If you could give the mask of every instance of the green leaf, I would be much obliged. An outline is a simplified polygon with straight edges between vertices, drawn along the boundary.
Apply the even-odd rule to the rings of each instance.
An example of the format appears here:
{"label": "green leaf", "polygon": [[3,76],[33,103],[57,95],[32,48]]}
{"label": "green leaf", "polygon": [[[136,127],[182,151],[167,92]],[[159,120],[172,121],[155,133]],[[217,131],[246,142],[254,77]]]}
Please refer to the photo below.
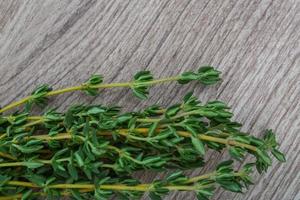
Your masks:
{"label": "green leaf", "polygon": [[208,200],[213,194],[213,190],[207,189],[202,189],[198,191],[197,196],[198,200]]}
{"label": "green leaf", "polygon": [[16,144],[12,144],[13,148],[14,147],[23,153],[28,154],[33,153],[43,148],[43,145],[39,145],[25,146],[21,146]]}
{"label": "green leaf", "polygon": [[282,162],[286,162],[286,159],[284,154],[278,150],[274,148],[273,148],[271,152],[274,157],[279,161]]}
{"label": "green leaf", "polygon": [[6,175],[0,175],[0,187],[1,187],[7,183],[7,182],[12,178]]}
{"label": "green leaf", "polygon": [[27,113],[23,113],[16,116],[15,117],[13,124],[16,125],[20,125],[27,121],[27,118],[29,114],[26,112]]}
{"label": "green leaf", "polygon": [[147,157],[149,158],[145,158],[143,161],[143,164],[146,165],[151,163],[152,164],[153,164],[161,160],[161,157]]}
{"label": "green leaf", "polygon": [[21,200],[25,200],[30,199],[30,197],[33,191],[31,190],[27,190],[27,191],[22,193],[22,197]]}
{"label": "green leaf", "polygon": [[217,181],[231,180],[232,179],[235,177],[234,173],[229,172],[229,173],[224,172],[219,174],[218,174],[216,178]]}
{"label": "green leaf", "polygon": [[158,126],[159,122],[155,122],[151,124],[148,131],[148,137],[152,137],[153,136],[155,131]]}
{"label": "green leaf", "polygon": [[77,181],[78,179],[78,173],[76,169],[73,165],[72,163],[69,163],[67,167],[68,169],[68,171],[74,181]]}
{"label": "green leaf", "polygon": [[149,194],[149,198],[152,200],[162,200],[162,197],[158,194],[154,192],[150,192]]}
{"label": "green leaf", "polygon": [[74,153],[75,159],[77,162],[79,166],[80,167],[84,166],[84,162],[79,152],[78,151]]}
{"label": "green leaf", "polygon": [[234,115],[232,113],[225,111],[218,111],[217,113],[219,117],[226,118],[230,118]]}
{"label": "green leaf", "polygon": [[40,175],[36,174],[29,173],[31,174],[26,174],[25,177],[27,179],[31,182],[41,187],[44,186],[45,182],[46,182],[46,178]]}
{"label": "green leaf", "polygon": [[106,112],[104,111],[106,110],[100,107],[95,107],[97,106],[90,108],[87,112],[88,115],[96,115],[102,113]]}
{"label": "green leaf", "polygon": [[261,139],[253,137],[252,135],[250,138],[251,144],[253,144],[257,146],[257,147],[264,146],[265,145],[264,141],[261,140]]}
{"label": "green leaf", "polygon": [[208,118],[211,118],[219,116],[218,115],[218,113],[214,111],[206,110],[199,109],[197,112],[199,112],[197,113]]}
{"label": "green leaf", "polygon": [[185,84],[191,82],[189,81],[197,80],[198,76],[196,73],[192,72],[185,72],[183,73],[182,73],[178,81],[180,84]]}
{"label": "green leaf", "polygon": [[185,176],[182,171],[179,171],[175,172],[171,174],[166,178],[166,182],[173,184],[178,184],[176,185],[185,184],[188,179],[189,178]]}
{"label": "green leaf", "polygon": [[107,190],[105,190],[95,189],[94,196],[96,200],[109,200],[112,194],[112,192]]}
{"label": "green leaf", "polygon": [[230,147],[229,150],[229,154],[234,158],[238,160],[240,160],[244,157],[243,150],[235,147]]}
{"label": "green leaf", "polygon": [[129,114],[124,114],[117,117],[118,124],[119,123],[123,123],[131,119],[132,117],[132,115],[128,113]]}
{"label": "green leaf", "polygon": [[84,88],[82,90],[88,95],[92,96],[96,96],[98,93],[98,88],[93,88],[92,86],[98,85],[102,83],[103,81],[103,77],[100,75],[92,75],[87,82],[84,83]]}
{"label": "green leaf", "polygon": [[269,156],[266,152],[259,149],[258,148],[256,152],[259,157],[260,159],[261,157],[261,159],[266,165],[271,166],[272,162],[271,158]]}
{"label": "green leaf", "polygon": [[33,169],[41,167],[45,164],[42,163],[37,161],[24,161],[26,162],[22,162],[24,166],[29,167],[27,168]]}
{"label": "green leaf", "polygon": [[63,118],[62,114],[57,112],[56,111],[55,109],[51,109],[47,111],[43,114],[43,120],[44,118],[45,122],[56,122],[62,120]]}
{"label": "green leaf", "polygon": [[220,72],[214,69],[213,67],[209,66],[203,66],[198,69],[198,78],[197,80],[201,83],[207,85],[211,85],[217,83],[220,79],[219,74],[220,76]]}
{"label": "green leaf", "polygon": [[41,140],[39,140],[33,139],[35,140],[31,140],[26,143],[26,147],[27,146],[39,145],[43,143]]}
{"label": "green leaf", "polygon": [[88,80],[86,83],[90,85],[97,85],[103,82],[103,76],[98,74],[93,74]]}
{"label": "green leaf", "polygon": [[230,108],[226,105],[227,104],[221,101],[211,101],[207,103],[207,106],[210,107],[217,109],[227,109]]}
{"label": "green leaf", "polygon": [[67,148],[63,148],[65,149],[62,149],[56,152],[52,158],[52,159],[56,159],[62,155],[69,151],[69,149]]}
{"label": "green leaf", "polygon": [[88,121],[86,121],[85,125],[84,123],[83,131],[82,131],[84,136],[89,136],[90,134],[89,135],[90,131],[90,125]]}
{"label": "green leaf", "polygon": [[185,84],[191,81],[196,80],[205,85],[209,85],[214,84],[220,80],[220,76],[219,78],[220,72],[216,70],[212,67],[208,66],[205,66],[200,68],[199,69],[197,72],[185,72],[181,74],[179,80],[177,81],[181,84]]}
{"label": "green leaf", "polygon": [[152,76],[150,71],[141,71],[137,72],[134,76],[134,80],[137,81],[149,81],[153,80],[153,76]]}
{"label": "green leaf", "polygon": [[232,167],[232,164],[235,162],[232,160],[227,160],[225,161],[224,161],[218,164],[217,168],[218,172],[220,169],[222,172],[223,169],[227,169]]}
{"label": "green leaf", "polygon": [[276,148],[278,146],[275,135],[272,130],[266,130],[264,137],[264,141],[269,148]]}
{"label": "green leaf", "polygon": [[151,105],[144,109],[144,114],[146,114],[148,116],[155,116],[160,114],[162,109],[159,105]]}
{"label": "green leaf", "polygon": [[32,95],[36,96],[34,97],[46,95],[44,94],[46,93],[52,90],[52,89],[49,85],[45,84],[42,85],[37,87],[32,93]]}
{"label": "green leaf", "polygon": [[54,170],[58,172],[65,172],[66,170],[64,167],[62,162],[58,162],[58,161],[52,159],[52,163],[51,163]]}
{"label": "green leaf", "polygon": [[35,104],[37,104],[39,106],[44,106],[46,104],[47,98],[46,96],[48,92],[50,92],[52,89],[49,85],[45,84],[36,88],[31,94],[29,101],[26,105],[26,111],[28,111],[30,110],[32,105]]}
{"label": "green leaf", "polygon": [[92,178],[92,172],[89,166],[84,166],[83,171],[85,175],[86,175],[89,180],[93,179]]}
{"label": "green leaf", "polygon": [[50,177],[48,178],[47,179],[45,185],[47,186],[54,182],[56,179],[56,177]]}
{"label": "green leaf", "polygon": [[84,90],[85,94],[90,96],[94,96],[98,95],[98,90],[93,88],[85,88]]}
{"label": "green leaf", "polygon": [[208,197],[200,192],[198,192],[197,195],[197,199],[200,200],[209,200],[209,197]]}
{"label": "green leaf", "polygon": [[148,94],[149,94],[148,90],[150,85],[148,82],[153,80],[153,78],[150,72],[148,71],[141,71],[137,73],[136,73],[134,77],[134,81],[132,86],[131,87],[132,90],[134,95],[142,100],[147,99]]}
{"label": "green leaf", "polygon": [[72,189],[71,191],[70,189],[72,196],[73,197],[77,200],[83,200],[83,197],[82,199],[81,194],[78,190]]}
{"label": "green leaf", "polygon": [[70,129],[73,125],[73,123],[75,119],[73,115],[73,113],[72,108],[70,109],[66,112],[65,117],[63,122],[67,129]]}
{"label": "green leaf", "polygon": [[232,192],[236,192],[238,193],[242,192],[242,188],[240,184],[234,181],[220,181],[222,182],[218,182],[221,186],[223,188],[226,190],[228,190]]}
{"label": "green leaf", "polygon": [[166,118],[170,118],[176,115],[181,109],[180,104],[175,104],[177,105],[174,105],[168,108],[165,113]]}
{"label": "green leaf", "polygon": [[183,97],[183,102],[186,103],[191,102],[189,101],[194,100],[195,97],[193,97],[193,91],[189,92]]}
{"label": "green leaf", "polygon": [[147,94],[144,93],[144,91],[134,88],[132,88],[133,94],[137,97],[142,100],[146,100],[148,98]]}
{"label": "green leaf", "polygon": [[236,141],[241,142],[246,144],[250,144],[250,139],[245,136],[235,136],[234,139]]}
{"label": "green leaf", "polygon": [[199,139],[193,136],[191,138],[192,143],[194,147],[201,155],[205,155],[205,148],[203,142]]}

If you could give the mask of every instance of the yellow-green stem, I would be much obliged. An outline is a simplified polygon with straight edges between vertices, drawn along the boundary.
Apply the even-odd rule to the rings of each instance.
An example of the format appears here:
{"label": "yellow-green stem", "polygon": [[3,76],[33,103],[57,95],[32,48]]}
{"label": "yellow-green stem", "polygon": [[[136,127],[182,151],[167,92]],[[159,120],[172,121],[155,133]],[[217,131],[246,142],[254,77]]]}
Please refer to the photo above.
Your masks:
{"label": "yellow-green stem", "polygon": [[200,176],[192,177],[194,178],[190,178],[185,182],[188,183],[193,183],[197,182],[201,180],[209,179],[215,176],[216,174],[216,172],[211,172],[213,173],[208,173]]}
{"label": "yellow-green stem", "polygon": [[[130,186],[123,184],[104,184],[99,186],[100,189],[109,190],[130,191],[148,191],[155,190],[155,189],[151,183],[149,184],[140,184],[132,186]],[[53,184],[55,185],[51,185],[47,186],[47,188],[58,189],[79,189],[94,190],[96,185],[92,184]],[[8,181],[5,185],[18,186],[33,188],[42,188],[42,187],[30,182],[20,181]],[[195,190],[195,186],[193,185],[168,185],[163,187],[166,189],[173,190]],[[192,184],[197,182],[201,180],[210,179],[216,173],[211,173],[203,175],[202,175],[191,178],[186,181],[186,184]]]}
{"label": "yellow-green stem", "polygon": [[[198,134],[198,137],[200,140],[214,142],[223,144],[227,145],[236,146],[248,149],[255,152],[258,150],[255,146],[239,142],[226,139],[207,135],[203,134]],[[39,135],[29,136],[28,139],[36,139],[48,141],[52,140],[56,140],[71,139],[72,137],[71,133],[62,133],[54,136],[44,135]],[[115,132],[126,137],[129,133],[132,130],[126,129],[119,129],[119,130]],[[183,137],[190,137],[193,135],[192,134],[186,131],[177,131],[177,134]],[[138,133],[147,134],[149,130],[148,128],[138,128],[134,130],[134,131]],[[100,132],[97,134],[102,135],[111,135],[110,132]]]}
{"label": "yellow-green stem", "polygon": [[[84,85],[75,86],[61,89],[51,91],[46,94],[47,97],[53,96],[65,93],[77,91],[82,90],[86,88],[86,85],[82,84]],[[108,88],[123,87],[132,87],[134,86],[134,82],[124,82],[122,83],[117,83],[101,84],[89,86],[89,88],[100,89]],[[30,101],[32,97],[30,96],[29,96],[17,101],[12,103],[0,109],[0,113],[2,113],[28,102],[29,101]],[[144,85],[152,85],[161,83],[166,82],[174,81],[179,80],[180,76],[173,76],[175,77],[171,77],[159,79],[141,83]]]}
{"label": "yellow-green stem", "polygon": [[[33,121],[26,124],[22,126],[25,128],[29,128],[29,127],[43,123],[45,121],[43,116],[31,116],[27,117],[27,120],[30,120]],[[137,119],[137,122],[141,122],[148,123],[157,122],[161,120],[162,119],[146,118],[140,118],[142,119]],[[0,135],[0,140],[8,135],[5,132],[4,134]],[[162,114],[165,110],[163,109],[159,111],[161,112]]]}
{"label": "yellow-green stem", "polygon": [[4,133],[0,136],[0,140],[6,137],[7,135],[8,134]]}
{"label": "yellow-green stem", "polygon": [[0,157],[7,158],[12,160],[16,160],[18,159],[13,156],[9,154],[2,152],[0,152]]}
{"label": "yellow-green stem", "polygon": [[2,113],[13,108],[21,105],[27,102],[31,99],[31,96],[27,96],[29,97],[26,97],[18,101],[12,103],[6,106],[1,109],[0,108],[0,113]]}
{"label": "yellow-green stem", "polygon": [[[197,190],[201,188],[205,188],[210,187],[214,185],[214,183],[207,184],[200,187],[193,184],[201,180],[209,179],[213,179],[216,173],[213,172],[206,174],[190,178],[185,183],[189,185],[167,185],[162,188],[172,191],[193,191]],[[105,190],[118,191],[139,191],[141,192],[154,191],[155,189],[151,183],[149,184],[141,184],[133,186],[123,185],[125,184],[104,184],[99,186],[99,189]],[[56,184],[47,186],[47,188],[58,189],[63,189],[63,192],[60,194],[64,196],[70,195],[70,192],[65,190],[72,189],[79,189],[80,193],[90,192],[95,190],[95,185],[91,184]],[[42,189],[42,187],[30,182],[20,181],[7,181],[6,185],[14,186],[18,186],[32,188],[38,188]],[[6,196],[0,197],[0,200],[5,200],[18,199],[22,198],[22,194],[16,194],[18,195]],[[39,192],[35,192],[34,195],[41,196],[45,196],[47,193]],[[235,173],[236,177],[240,173]]]}
{"label": "yellow-green stem", "polygon": [[26,164],[23,162],[13,162],[11,163],[0,163],[0,168],[3,167],[12,167],[19,166],[23,166]]}
{"label": "yellow-green stem", "polygon": [[[199,189],[199,187],[191,186],[167,186],[166,189],[173,191],[193,191],[197,189]],[[24,194],[15,194],[17,195],[5,196],[0,196],[0,200],[12,200],[21,199],[23,195]],[[41,192],[34,192],[33,195],[36,196],[47,196],[47,193]],[[94,191],[94,187],[93,189],[80,189],[79,192],[81,193],[85,193]],[[60,195],[65,196],[69,196],[72,194],[68,191],[64,191],[60,193]],[[201,188],[207,188],[212,186],[215,184],[209,184],[201,186]],[[120,187],[116,185],[117,186],[109,189],[111,190],[118,190]],[[134,190],[137,191],[146,192],[143,187],[141,188],[137,188],[141,190]],[[131,190],[130,189],[133,187],[129,186],[127,189]],[[105,187],[101,187],[101,189],[105,190]],[[125,187],[121,187],[124,189],[125,189]],[[147,190],[150,191],[150,190],[151,189]],[[121,186],[123,186],[122,184]]]}
{"label": "yellow-green stem", "polygon": [[[203,134],[198,134],[198,137],[200,140],[214,142],[227,145],[240,147],[243,148],[248,149],[256,153],[257,149],[255,146],[239,142],[226,139],[222,138],[215,137]],[[54,140],[59,140],[70,139],[72,138],[72,134],[67,132],[68,133],[61,133],[54,136],[44,135],[37,135],[26,137],[29,139],[35,139],[47,141]],[[131,130],[125,129],[121,129],[115,132],[125,137],[127,137],[130,131]],[[183,137],[190,137],[193,135],[192,134],[186,131],[177,131],[177,134]],[[148,128],[138,128],[133,131],[138,132],[143,134],[147,134],[149,130]],[[5,157],[13,160],[17,159],[8,154],[2,153],[0,151],[0,157]],[[107,131],[105,132],[101,132],[97,133],[100,135],[109,136],[111,135],[111,133]],[[1,168],[1,163],[0,166]]]}
{"label": "yellow-green stem", "polygon": [[33,121],[24,125],[23,127],[26,128],[39,124],[45,121],[43,119],[39,119],[34,121]]}
{"label": "yellow-green stem", "polygon": [[[23,194],[15,194],[17,195],[5,196],[0,196],[0,200],[13,200],[22,199]],[[34,192],[33,195],[38,196],[47,196],[47,193],[41,192]],[[63,196],[68,196],[72,194],[68,191],[64,191],[59,194]],[[83,192],[83,193],[87,192],[91,192],[91,190],[79,190],[79,192]]]}
{"label": "yellow-green stem", "polygon": [[[198,134],[198,138],[201,140],[213,142],[219,143],[227,145],[236,146],[248,149],[255,152],[257,151],[257,148],[254,146],[247,144],[246,144],[239,142],[226,139],[210,136],[203,134]],[[186,131],[177,131],[177,134],[183,137],[191,137],[192,135],[192,134]],[[127,136],[130,131],[131,130],[125,129],[121,129],[117,132],[120,134],[124,136]],[[147,134],[149,130],[148,128],[138,128],[134,130],[137,132],[139,132],[145,134]]]}
{"label": "yellow-green stem", "polygon": [[[7,163],[0,163],[0,168],[5,167],[14,167],[21,166],[25,166],[28,164],[25,162],[9,162]],[[112,150],[118,153],[118,154],[122,154],[122,150],[116,147],[109,145],[108,144],[107,148]],[[36,161],[44,164],[50,165],[53,162],[50,160],[38,160]],[[63,158],[56,161],[60,162],[67,161],[70,159],[66,158]],[[102,167],[112,168],[111,167],[113,166],[109,165],[102,165]]]}

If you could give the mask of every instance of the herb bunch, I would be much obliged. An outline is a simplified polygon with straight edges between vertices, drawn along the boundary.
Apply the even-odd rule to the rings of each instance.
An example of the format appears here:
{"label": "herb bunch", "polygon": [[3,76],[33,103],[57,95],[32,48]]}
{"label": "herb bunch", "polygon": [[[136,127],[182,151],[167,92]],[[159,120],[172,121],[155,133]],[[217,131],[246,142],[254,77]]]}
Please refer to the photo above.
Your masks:
{"label": "herb bunch", "polygon": [[[250,174],[254,165],[261,174],[272,164],[270,153],[280,161],[285,162],[284,156],[279,150],[273,131],[267,130],[264,138],[260,139],[245,133],[240,130],[241,125],[231,119],[233,115],[226,104],[220,101],[212,101],[204,104],[189,92],[178,104],[163,108],[158,105],[147,106],[144,110],[123,113],[120,107],[99,105],[78,105],[72,106],[63,113],[59,112],[55,109],[47,109],[41,116],[32,116],[30,112],[32,105],[45,105],[48,97],[72,91],[81,90],[90,95],[96,95],[99,88],[130,87],[134,95],[141,99],[147,99],[150,85],[171,81],[178,81],[181,85],[196,80],[205,85],[211,85],[220,80],[219,72],[210,67],[202,67],[196,72],[185,72],[178,76],[154,80],[150,72],[144,71],[137,73],[132,82],[104,84],[102,76],[94,75],[82,85],[53,91],[49,86],[44,85],[36,89],[30,96],[2,108],[0,114],[25,103],[25,109],[9,114],[0,116],[0,169],[0,187],[1,199],[34,199],[39,196],[45,196],[55,199],[60,196],[70,196],[76,199],[108,199],[113,195],[119,195],[120,199],[139,199],[144,192],[149,192],[150,199],[160,199],[170,191],[196,191],[198,199],[208,199],[218,185],[227,190],[234,192],[241,192],[252,183]],[[228,151],[232,159],[239,161],[244,159],[247,154],[253,155],[256,159],[255,163],[247,164],[239,171],[235,171],[232,166],[233,160],[220,163],[215,171],[208,174],[192,177],[186,177],[182,170],[205,166],[205,155],[208,149],[216,151]],[[140,182],[132,177],[133,173],[140,170],[148,170],[163,171],[169,169],[176,169],[167,178],[145,184]]]}

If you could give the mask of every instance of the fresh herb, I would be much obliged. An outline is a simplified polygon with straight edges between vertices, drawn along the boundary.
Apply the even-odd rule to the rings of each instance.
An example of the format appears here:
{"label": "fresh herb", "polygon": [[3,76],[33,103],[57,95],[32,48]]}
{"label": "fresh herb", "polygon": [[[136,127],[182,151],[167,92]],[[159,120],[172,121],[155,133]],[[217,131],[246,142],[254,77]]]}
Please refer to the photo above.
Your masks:
{"label": "fresh herb", "polygon": [[[148,71],[138,72],[132,82],[122,83],[103,84],[102,76],[94,75],[85,83],[79,86],[58,90],[51,91],[49,86],[40,87],[28,97],[4,107],[0,113],[25,103],[27,108],[9,115],[0,115],[0,195],[0,199],[36,199],[40,196],[44,196],[50,199],[56,199],[62,196],[69,196],[75,199],[110,199],[113,195],[117,195],[119,199],[139,199],[146,191],[152,200],[160,199],[171,191],[194,191],[199,199],[209,199],[213,194],[216,186],[234,192],[242,192],[252,184],[252,180],[250,176],[254,165],[261,174],[272,164],[271,154],[281,162],[285,161],[284,154],[279,151],[275,135],[271,130],[267,130],[264,138],[260,139],[240,130],[241,125],[231,119],[233,115],[226,104],[220,101],[213,101],[206,103],[201,103],[192,93],[188,93],[181,102],[165,108],[155,105],[149,106],[140,111],[128,112],[122,112],[120,107],[99,105],[73,105],[66,111],[61,113],[54,109],[49,109],[39,116],[32,116],[30,112],[31,106],[35,104],[40,105],[46,103],[47,97],[76,90],[81,90],[90,95],[96,95],[99,88],[124,87],[130,87],[135,95],[141,99],[146,99],[149,94],[149,86],[168,81],[177,81],[182,84],[195,80],[207,85],[215,83],[219,80],[219,72],[210,67],[204,67],[195,72],[185,72],[178,76],[155,80]],[[186,177],[183,170],[205,166],[206,154],[208,149],[219,151],[226,150],[233,159],[237,161],[243,160],[249,154],[256,158],[255,163],[247,164],[238,172],[233,169],[233,160],[220,163],[216,169],[210,173],[194,177]],[[151,183],[142,183],[132,177],[135,171],[145,170],[164,171],[170,169],[177,169],[163,180],[156,180]]]}
{"label": "fresh herb", "polygon": [[[128,87],[132,89],[135,96],[141,99],[147,98],[148,92],[148,88],[153,85],[162,83],[167,82],[177,81],[178,83],[183,84],[196,80],[205,85],[210,85],[215,83],[220,80],[220,72],[209,66],[201,67],[197,72],[185,72],[177,76],[159,79],[154,80],[150,72],[148,71],[141,71],[136,74],[133,81],[129,82],[103,84],[103,77],[100,75],[92,75],[87,82],[80,85],[56,90],[52,90],[50,86],[46,85],[42,85],[32,92],[31,96],[26,97],[16,102],[14,102],[0,109],[0,113],[2,113],[23,104],[27,104],[27,107],[30,108],[33,102],[39,105],[42,105],[46,103],[47,97],[53,96],[69,92],[78,91],[84,91],[86,94],[94,96],[97,95],[99,89],[111,88],[120,87]],[[187,76],[187,74],[193,74],[193,76]]]}
{"label": "fresh herb", "polygon": [[[232,165],[233,161],[226,161],[219,164],[216,170],[210,173],[193,177],[188,177],[184,175],[182,171],[177,171],[172,173],[163,180],[155,180],[154,182],[146,184],[142,184],[137,180],[129,177],[113,178],[100,173],[102,176],[106,176],[106,179],[100,176],[98,181],[93,184],[89,183],[64,183],[52,177],[47,179],[34,175],[30,177],[31,181],[18,181],[12,180],[12,177],[6,176],[0,176],[1,189],[9,191],[17,191],[21,194],[12,194],[4,198],[8,199],[15,199],[24,198],[24,192],[26,195],[26,199],[32,199],[39,196],[57,197],[64,196],[72,196],[76,199],[109,199],[114,193],[124,199],[139,199],[145,192],[149,192],[149,197],[154,200],[159,199],[163,196],[167,195],[170,191],[194,191],[197,195],[198,199],[209,199],[213,194],[216,187],[219,186],[229,191],[236,192],[241,192],[250,185],[252,184],[250,174],[252,170],[251,164],[246,165],[239,171],[234,171]],[[32,188],[38,191],[36,192],[32,192]]]}

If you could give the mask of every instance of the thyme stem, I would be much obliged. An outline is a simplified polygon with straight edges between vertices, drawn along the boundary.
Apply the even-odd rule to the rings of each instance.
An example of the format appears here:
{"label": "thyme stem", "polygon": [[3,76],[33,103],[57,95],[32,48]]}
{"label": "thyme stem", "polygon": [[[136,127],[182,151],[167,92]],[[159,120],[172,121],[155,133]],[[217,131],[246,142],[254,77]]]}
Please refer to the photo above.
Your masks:
{"label": "thyme stem", "polygon": [[[199,189],[199,187],[185,186],[168,186],[164,188],[173,191],[192,191],[198,189]],[[24,194],[15,194],[17,195],[5,196],[0,196],[0,200],[12,200],[21,199],[23,195]],[[111,185],[109,190],[117,190],[121,187],[118,186],[120,186],[125,190],[130,191],[128,190],[132,189],[132,186],[127,186],[126,189],[124,185],[115,185],[115,187],[111,187],[113,186]],[[82,193],[92,192],[95,188],[91,188],[93,189],[80,189],[79,192]],[[34,195],[39,196],[46,196],[47,194],[43,192],[35,192]],[[135,190],[130,190],[133,191],[143,191],[141,192],[151,191],[150,189],[146,190],[142,187]],[[68,191],[64,191],[60,193],[63,196],[68,196],[72,194]],[[201,187],[202,189],[210,187],[214,185],[215,184],[208,184]],[[102,185],[102,188],[100,185],[100,189],[107,190],[105,189],[107,185]]]}
{"label": "thyme stem", "polygon": [[[83,85],[75,86],[61,89],[55,90],[49,92],[44,96],[48,97],[57,95],[65,93],[77,91],[82,90],[86,87],[83,83]],[[122,82],[120,83],[116,83],[102,84],[88,86],[91,88],[96,89],[110,88],[123,87],[130,87],[135,83],[131,82]],[[20,100],[7,105],[1,109],[0,108],[0,113],[6,112],[7,111],[11,109],[26,103],[31,100],[31,95]],[[173,76],[175,77],[171,77],[154,80],[141,83],[144,84],[142,85],[148,86],[161,83],[175,81],[180,79],[180,76]]]}
{"label": "thyme stem", "polygon": [[16,160],[18,159],[14,157],[11,155],[6,153],[0,152],[0,157],[7,158],[12,160]]}
{"label": "thyme stem", "polygon": [[[201,140],[219,143],[227,145],[236,146],[248,149],[255,152],[258,150],[255,146],[239,142],[217,137],[205,135],[206,134],[198,134],[198,138]],[[44,135],[39,135],[29,136],[28,139],[36,139],[48,141],[53,140],[58,140],[71,139],[72,137],[71,133],[66,132],[68,133],[61,133],[54,136]],[[119,130],[115,132],[126,137],[129,134],[130,130],[128,129],[119,129]],[[183,137],[190,137],[193,135],[192,134],[186,131],[177,131],[177,134]],[[147,128],[138,128],[134,129],[134,131],[139,133],[146,134],[148,133],[149,129]],[[100,132],[97,134],[102,135],[111,135],[111,132],[107,131],[103,132]]]}
{"label": "thyme stem", "polygon": [[[156,189],[152,186],[154,185],[150,183],[148,184],[140,184],[131,186],[123,184],[104,184],[99,186],[99,189],[108,190],[130,191],[152,191]],[[171,185],[163,186],[163,188],[170,190],[182,190],[186,191],[198,189],[199,188],[193,185],[189,185],[200,181],[208,179],[208,180],[213,179],[214,175],[215,177],[216,172],[206,174],[197,176],[190,178],[186,181],[185,182],[186,185]],[[56,184],[47,186],[47,188],[58,189],[84,189],[89,190],[91,191],[95,189],[95,185],[93,184],[78,184],[74,183],[76,184]],[[35,188],[42,188],[42,187],[30,182],[20,181],[8,181],[6,184],[8,185]],[[239,172],[233,174],[236,176],[240,176]]]}

